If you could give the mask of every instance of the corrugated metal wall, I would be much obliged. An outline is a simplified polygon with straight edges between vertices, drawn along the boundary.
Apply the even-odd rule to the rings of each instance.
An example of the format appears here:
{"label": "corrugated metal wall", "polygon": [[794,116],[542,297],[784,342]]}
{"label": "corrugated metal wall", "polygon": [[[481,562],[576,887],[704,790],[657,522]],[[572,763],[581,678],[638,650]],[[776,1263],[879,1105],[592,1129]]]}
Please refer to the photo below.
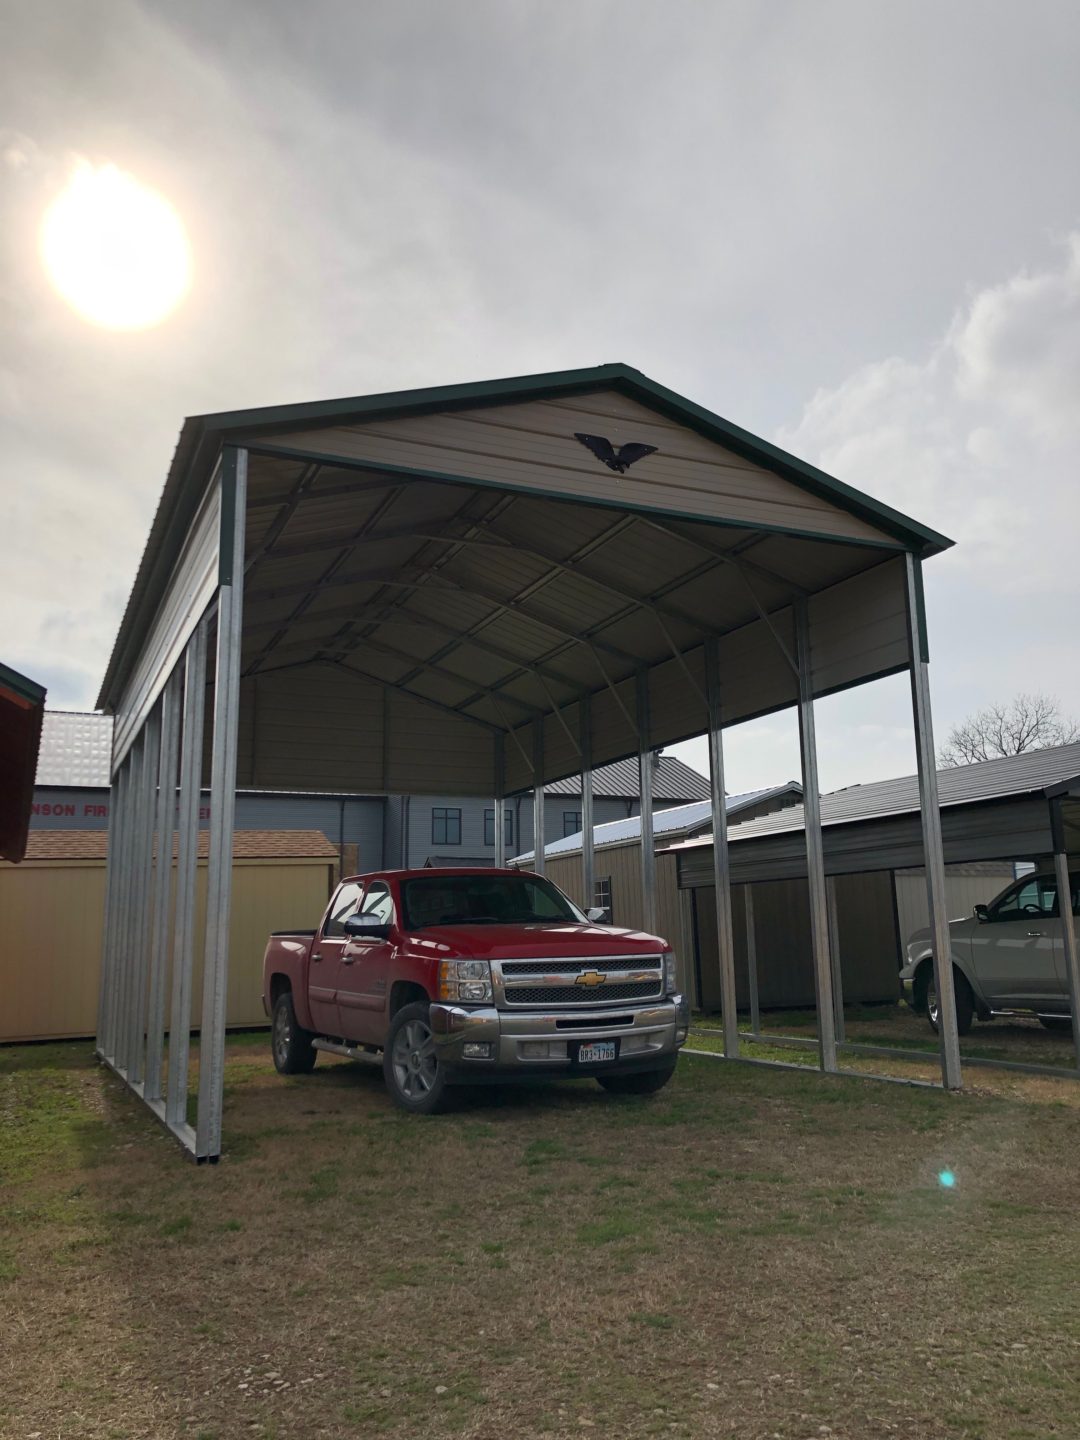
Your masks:
{"label": "corrugated metal wall", "polygon": [[[105,861],[26,861],[17,866],[0,865],[0,1042],[93,1036],[96,1029],[105,886]],[[310,928],[318,922],[333,885],[333,865],[324,859],[235,861],[231,911],[227,1025],[266,1024],[261,1002],[261,964],[267,938],[272,929]],[[204,933],[207,864],[199,864],[196,935]],[[201,964],[193,982],[193,1022],[197,1022],[201,999]]]}
{"label": "corrugated metal wall", "polygon": [[[845,1001],[850,1003],[898,1000],[899,958],[890,874],[882,872],[837,878],[838,936]],[[806,880],[781,880],[754,884],[754,904],[760,1005],[764,1008],[805,1006],[814,1004],[808,893]],[[701,1009],[720,1009],[714,887],[704,886],[693,890]],[[733,889],[733,912],[736,959],[737,1004],[749,1007],[744,886]]]}

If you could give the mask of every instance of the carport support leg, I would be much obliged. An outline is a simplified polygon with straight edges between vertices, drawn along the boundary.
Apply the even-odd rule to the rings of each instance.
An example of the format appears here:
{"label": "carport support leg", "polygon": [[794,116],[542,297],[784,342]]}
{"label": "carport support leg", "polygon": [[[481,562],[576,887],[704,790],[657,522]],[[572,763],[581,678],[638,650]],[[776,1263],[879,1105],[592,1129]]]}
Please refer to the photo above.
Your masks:
{"label": "carport support leg", "polygon": [[722,735],[721,688],[718,639],[714,636],[705,641],[706,684],[713,840],[713,860],[717,934],[717,945],[725,1055],[731,1059],[738,1055],[739,1047],[730,864],[728,842]]}
{"label": "carport support leg", "polygon": [[216,1161],[221,1149],[224,1055],[238,727],[247,465],[247,450],[229,446],[223,450],[221,468],[222,493],[209,837],[206,932],[196,1139],[196,1159]]}
{"label": "carport support leg", "polygon": [[907,579],[907,604],[911,666],[911,682],[923,842],[929,914],[939,1012],[939,1036],[942,1082],[946,1089],[959,1090],[962,1083],[946,894],[945,872],[928,676],[928,646],[920,560],[910,553],[905,556]]}
{"label": "carport support leg", "polygon": [[744,887],[745,924],[749,998],[751,1019],[751,1031],[756,1036],[760,1034],[760,1014],[756,941],[756,926],[754,910],[753,885],[748,882]]}
{"label": "carport support leg", "polygon": [[545,869],[545,825],[544,802],[545,796],[543,780],[544,766],[544,736],[542,719],[537,719],[533,726],[533,766],[534,780],[533,803],[534,859],[533,869],[536,874],[543,874]]}
{"label": "carport support leg", "polygon": [[579,711],[580,719],[579,736],[582,764],[582,883],[583,899],[582,908],[587,911],[595,905],[594,796],[592,759],[591,698],[586,695],[581,698]]}
{"label": "carport support leg", "polygon": [[1062,798],[1056,797],[1050,801],[1052,840],[1058,897],[1058,909],[1061,925],[1066,971],[1069,987],[1073,1039],[1077,1068],[1080,1069],[1080,1012],[1077,1007],[1080,1002],[1080,962],[1078,956],[1076,929],[1073,911]]}
{"label": "carport support leg", "polygon": [[834,1018],[837,1043],[843,1045],[846,1039],[841,961],[839,942],[839,926],[837,893],[835,877],[828,877],[826,884],[829,925],[829,938]]}
{"label": "carport support leg", "polygon": [[806,601],[799,599],[793,606],[797,648],[799,695],[799,723],[811,936],[819,1044],[820,1065],[823,1071],[834,1072],[838,1069],[834,1018],[827,901],[825,880],[810,645],[809,620]]}
{"label": "carport support leg", "polygon": [[166,1101],[166,1123],[177,1133],[186,1125],[191,1018],[191,998],[194,963],[194,924],[202,766],[208,621],[204,615],[189,641],[184,656],[184,689],[177,830],[176,897],[173,930],[172,996],[171,1000]]}
{"label": "carport support leg", "polygon": [[497,868],[504,868],[506,863],[505,843],[504,796],[504,777],[505,773],[503,736],[497,735],[493,737],[494,798],[494,821],[493,828],[494,850],[494,863]]}
{"label": "carport support leg", "polygon": [[653,763],[650,735],[651,727],[648,671],[640,670],[636,678],[637,724],[639,739],[639,752],[638,756],[641,833],[640,857],[642,881],[642,903],[643,929],[654,935],[658,927],[656,861],[653,816]]}

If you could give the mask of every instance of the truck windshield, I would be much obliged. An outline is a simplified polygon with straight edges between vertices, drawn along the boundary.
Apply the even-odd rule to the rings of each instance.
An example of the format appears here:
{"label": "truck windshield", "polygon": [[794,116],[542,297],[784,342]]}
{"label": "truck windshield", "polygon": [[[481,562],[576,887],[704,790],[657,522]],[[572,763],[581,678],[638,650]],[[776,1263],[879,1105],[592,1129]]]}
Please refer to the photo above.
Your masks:
{"label": "truck windshield", "polygon": [[514,924],[536,922],[585,922],[585,917],[570,900],[549,881],[530,875],[436,875],[405,880],[401,887],[404,928],[411,931],[438,925],[474,924]]}

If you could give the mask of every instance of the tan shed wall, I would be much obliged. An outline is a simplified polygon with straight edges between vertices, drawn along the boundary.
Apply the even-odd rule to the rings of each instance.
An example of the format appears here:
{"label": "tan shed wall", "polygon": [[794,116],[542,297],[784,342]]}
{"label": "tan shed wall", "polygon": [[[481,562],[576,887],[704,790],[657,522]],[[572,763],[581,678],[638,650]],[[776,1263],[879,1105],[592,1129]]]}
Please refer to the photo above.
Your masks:
{"label": "tan shed wall", "polygon": [[[872,525],[637,402],[612,391],[572,399],[534,401],[276,435],[273,446],[347,458],[375,465],[385,464],[586,500],[646,507],[752,526],[775,526],[856,540],[894,541]],[[616,476],[574,439],[575,431],[605,436],[617,447],[631,440],[656,446],[658,453],[643,458],[626,475]]]}
{"label": "tan shed wall", "polygon": [[[1013,866],[1009,861],[996,866],[983,866],[978,873],[965,873],[965,867],[946,868],[946,891],[947,913],[950,919],[971,917],[975,904],[991,902],[1013,879]],[[897,872],[895,879],[900,942],[905,946],[915,931],[928,926],[929,920],[925,875],[923,871]]]}
{"label": "tan shed wall", "polygon": [[[93,1036],[96,1030],[106,869],[104,861],[28,861],[18,866],[0,865],[0,1042]],[[237,861],[234,867],[227,1009],[228,1026],[266,1024],[261,1002],[261,964],[267,938],[272,930],[313,926],[324,909],[333,883],[333,865],[325,859]],[[199,865],[197,900],[197,935],[204,933],[207,868],[205,862]],[[193,986],[193,1023],[197,1023],[201,1005],[202,965],[199,961]]]}

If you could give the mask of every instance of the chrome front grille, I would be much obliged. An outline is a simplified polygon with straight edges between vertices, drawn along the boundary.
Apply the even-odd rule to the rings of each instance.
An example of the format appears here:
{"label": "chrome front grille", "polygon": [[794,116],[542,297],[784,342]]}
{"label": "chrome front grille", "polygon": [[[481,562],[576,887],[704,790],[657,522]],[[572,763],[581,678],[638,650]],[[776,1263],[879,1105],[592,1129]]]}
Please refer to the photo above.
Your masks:
{"label": "chrome front grille", "polygon": [[659,955],[609,957],[595,960],[587,957],[564,959],[512,959],[493,962],[493,979],[496,993],[507,1007],[588,1007],[624,1004],[630,1000],[646,1000],[662,998],[664,982],[663,956]]}

